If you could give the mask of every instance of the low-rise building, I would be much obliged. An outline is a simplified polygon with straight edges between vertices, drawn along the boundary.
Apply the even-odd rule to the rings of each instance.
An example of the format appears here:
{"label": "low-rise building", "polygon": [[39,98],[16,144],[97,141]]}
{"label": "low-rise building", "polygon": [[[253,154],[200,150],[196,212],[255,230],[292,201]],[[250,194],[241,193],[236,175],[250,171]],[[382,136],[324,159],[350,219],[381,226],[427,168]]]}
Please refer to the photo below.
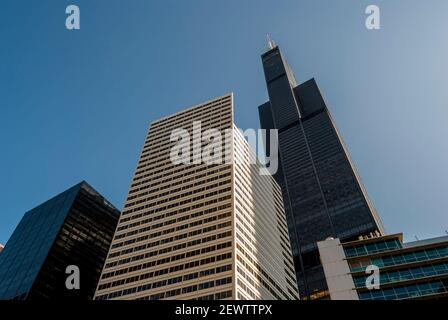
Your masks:
{"label": "low-rise building", "polygon": [[413,299],[436,299],[448,297],[448,236],[412,242],[404,243],[402,234],[395,234],[379,237],[374,237],[346,243],[342,243],[337,239],[328,239],[318,243],[319,251],[325,274],[329,287],[330,296],[332,300],[390,300]]}

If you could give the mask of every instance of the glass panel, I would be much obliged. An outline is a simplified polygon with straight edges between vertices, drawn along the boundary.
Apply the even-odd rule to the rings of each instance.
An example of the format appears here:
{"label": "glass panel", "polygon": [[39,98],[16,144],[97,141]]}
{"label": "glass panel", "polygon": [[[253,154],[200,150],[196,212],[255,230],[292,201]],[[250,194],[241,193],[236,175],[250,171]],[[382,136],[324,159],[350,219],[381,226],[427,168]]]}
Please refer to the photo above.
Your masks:
{"label": "glass panel", "polygon": [[395,288],[395,291],[398,299],[402,299],[408,297],[408,293],[405,287],[401,287],[399,288]]}
{"label": "glass panel", "polygon": [[424,275],[427,276],[432,276],[437,274],[433,266],[431,265],[427,265],[429,266],[422,267]]}
{"label": "glass panel", "polygon": [[395,264],[400,264],[404,263],[404,259],[402,255],[398,255],[393,257],[394,263]]}
{"label": "glass panel", "polygon": [[387,249],[387,244],[384,242],[380,242],[376,244],[377,246],[377,250],[383,251]]}
{"label": "glass panel", "polygon": [[448,256],[448,247],[444,247],[446,248],[438,248],[439,255],[442,257],[444,257]]}
{"label": "glass panel", "polygon": [[426,250],[426,252],[427,254],[430,259],[438,258],[440,255],[437,249],[433,249],[429,250]]}
{"label": "glass panel", "polygon": [[375,244],[368,244],[366,247],[368,252],[372,253],[377,251],[376,246]]}
{"label": "glass panel", "polygon": [[413,262],[417,261],[417,260],[414,253],[407,253],[409,254],[405,254],[404,257],[406,261],[407,262]]}
{"label": "glass panel", "polygon": [[394,263],[394,262],[391,256],[388,256],[383,258],[384,265],[393,265]]}
{"label": "glass panel", "polygon": [[424,295],[431,294],[433,290],[431,288],[430,284],[426,283],[427,284],[420,284],[419,287],[421,294]]}
{"label": "glass panel", "polygon": [[367,253],[367,251],[365,247],[364,246],[360,246],[362,247],[359,247],[356,249],[357,255],[361,256],[362,255],[366,255]]}
{"label": "glass panel", "polygon": [[396,297],[396,296],[393,288],[389,288],[391,289],[387,289],[383,291],[385,298],[390,300],[391,299],[397,298]]}
{"label": "glass panel", "polygon": [[417,268],[415,268],[411,269],[411,272],[414,278],[419,278],[423,276],[423,272],[421,268],[419,267]]}
{"label": "glass panel", "polygon": [[423,251],[415,253],[417,260],[421,261],[422,260],[426,260],[427,258],[427,256],[425,251]]}
{"label": "glass panel", "polygon": [[404,280],[408,280],[413,279],[412,275],[409,269],[405,269],[400,272],[401,276],[401,279]]}

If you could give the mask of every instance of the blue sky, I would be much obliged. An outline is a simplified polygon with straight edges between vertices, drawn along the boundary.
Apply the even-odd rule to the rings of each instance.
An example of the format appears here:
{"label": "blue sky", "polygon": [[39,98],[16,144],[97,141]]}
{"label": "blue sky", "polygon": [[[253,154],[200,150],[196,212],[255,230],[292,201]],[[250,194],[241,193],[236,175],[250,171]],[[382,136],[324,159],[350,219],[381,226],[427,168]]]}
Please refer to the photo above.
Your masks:
{"label": "blue sky", "polygon": [[[300,82],[315,76],[369,193],[389,233],[403,231],[407,240],[443,235],[448,227],[446,199],[448,195],[448,89],[447,1],[381,0],[293,0],[289,1],[239,0],[216,1],[82,0],[3,0],[0,5],[0,201],[0,242],[5,243],[26,211],[80,181],[85,179],[120,209],[123,205],[149,123],[160,117],[231,91],[235,94],[236,123],[242,128],[259,128],[257,106],[268,99],[260,60],[267,32],[279,44]],[[381,31],[368,31],[364,25],[366,5],[374,3],[381,8]],[[65,6],[75,4],[81,8],[81,31],[65,30]]]}

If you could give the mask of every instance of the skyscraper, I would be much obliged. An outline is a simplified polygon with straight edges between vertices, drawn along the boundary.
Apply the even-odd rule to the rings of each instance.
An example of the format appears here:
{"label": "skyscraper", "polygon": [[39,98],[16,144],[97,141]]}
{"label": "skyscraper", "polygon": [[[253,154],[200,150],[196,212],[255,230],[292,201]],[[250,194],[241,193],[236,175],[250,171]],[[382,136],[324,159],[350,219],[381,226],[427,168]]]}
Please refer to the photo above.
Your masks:
{"label": "skyscraper", "polygon": [[[261,127],[265,129],[277,129],[279,140],[279,169],[275,177],[282,190],[300,293],[303,298],[321,298],[329,295],[317,248],[317,242],[332,236],[345,241],[356,240],[359,236],[373,234],[381,236],[384,232],[381,222],[369,199],[317,85],[314,78],[298,85],[292,71],[278,47],[270,41],[268,49],[262,56],[262,60],[269,99],[270,100],[259,107]],[[270,147],[268,143],[265,150],[270,154]]]}
{"label": "skyscraper", "polygon": [[[260,175],[260,166],[254,161],[247,142],[233,123],[233,94],[228,94],[153,122],[150,127],[127,198],[95,296],[96,300],[117,299],[157,300],[162,299],[297,299],[298,295],[286,222],[280,189],[272,177],[267,175]],[[172,135],[176,132],[183,134],[181,142],[185,148],[179,155],[185,162],[178,163],[172,159],[172,151],[179,143]],[[222,150],[206,151],[212,139]],[[206,153],[211,155],[211,161],[204,161]]]}
{"label": "skyscraper", "polygon": [[[0,300],[11,299],[53,300],[64,299],[75,299],[92,300],[95,290],[119,216],[119,211],[115,208],[103,197],[85,182],[81,182],[69,189],[26,213],[10,238],[0,256]],[[76,266],[79,270],[79,289],[66,289],[66,279],[73,273],[66,274],[67,266]]]}

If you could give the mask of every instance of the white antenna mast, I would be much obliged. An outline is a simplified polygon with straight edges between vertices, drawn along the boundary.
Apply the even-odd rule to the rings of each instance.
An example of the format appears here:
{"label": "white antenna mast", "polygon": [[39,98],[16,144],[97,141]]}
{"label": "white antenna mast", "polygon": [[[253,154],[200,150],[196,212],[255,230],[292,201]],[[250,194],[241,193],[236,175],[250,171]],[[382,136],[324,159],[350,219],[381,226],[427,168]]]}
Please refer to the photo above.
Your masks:
{"label": "white antenna mast", "polygon": [[267,34],[267,49],[270,50],[276,47],[275,43],[271,38],[269,34]]}

